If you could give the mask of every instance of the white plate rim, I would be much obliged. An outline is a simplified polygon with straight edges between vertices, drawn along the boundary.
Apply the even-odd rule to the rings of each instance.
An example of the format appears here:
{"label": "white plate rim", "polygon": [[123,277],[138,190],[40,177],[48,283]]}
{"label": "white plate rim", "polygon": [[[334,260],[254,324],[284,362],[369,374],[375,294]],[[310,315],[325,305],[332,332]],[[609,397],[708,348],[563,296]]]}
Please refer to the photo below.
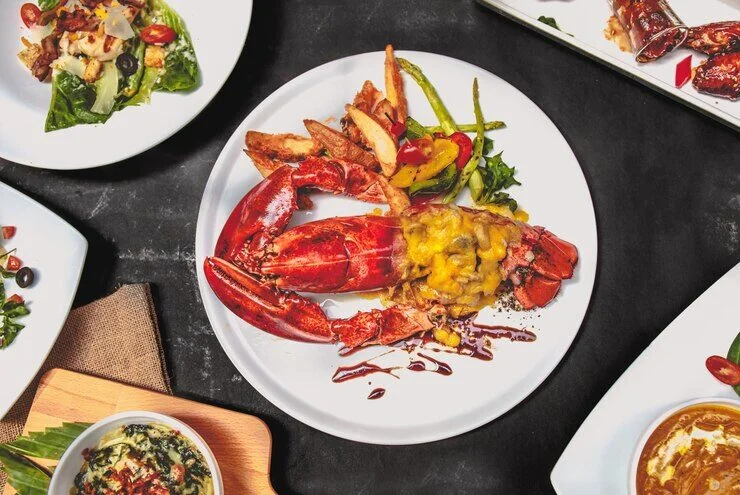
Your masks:
{"label": "white plate rim", "polygon": [[[206,296],[211,290],[206,280],[200,263],[206,256],[206,248],[202,241],[207,220],[205,216],[212,204],[219,201],[211,191],[216,187],[217,178],[227,171],[224,165],[231,148],[244,141],[240,129],[246,121],[297,87],[320,74],[335,64],[347,63],[378,52],[366,52],[330,61],[301,74],[283,85],[271,94],[256,107],[239,123],[217,159],[203,193],[197,221],[195,245],[196,254],[195,261],[201,299],[210,323],[219,342],[231,361],[238,370],[260,394],[277,407],[294,418],[316,429],[337,437],[364,443],[383,445],[411,445],[432,442],[454,437],[471,431],[494,420],[517,406],[542,384],[563,359],[578,334],[591,302],[598,264],[598,237],[596,219],[592,196],[582,169],[578,169],[589,201],[593,237],[591,241],[595,255],[593,262],[594,275],[589,282],[587,303],[578,317],[578,329],[572,335],[560,356],[550,366],[539,368],[540,373],[523,395],[512,405],[498,408],[478,421],[455,428],[402,439],[391,436],[371,437],[361,432],[348,431],[314,419],[309,414],[287,404],[273,393],[237,358],[237,351],[230,346],[222,331],[214,325],[216,309],[220,303]],[[503,81],[527,100],[532,101],[518,89],[495,74],[465,61],[448,56],[427,52],[407,50],[397,50],[396,55],[410,58],[416,55],[430,56],[465,66],[474,71],[480,71]],[[563,139],[574,162],[580,165],[570,146],[552,121],[536,104],[532,102],[550,127]]]}
{"label": "white plate rim", "polygon": [[[2,419],[14,405],[32,382],[46,361],[58,338],[65,324],[72,307],[79,285],[84,267],[88,249],[88,244],[87,240],[84,236],[65,220],[45,206],[8,185],[0,181],[0,196],[7,194],[11,194],[39,209],[43,211],[58,223],[68,229],[73,236],[77,237],[81,250],[81,255],[76,259],[77,263],[71,265],[74,283],[73,290],[70,292],[68,301],[64,303],[64,317],[54,329],[52,333],[53,337],[38,364],[34,372],[27,378],[25,386],[16,394],[5,410],[0,409],[0,419]],[[11,345],[2,352],[12,351]]]}
{"label": "white plate rim", "polygon": [[[672,346],[672,335],[684,325],[683,320],[690,318],[704,304],[713,299],[713,295],[735,278],[740,281],[740,263],[732,268],[693,301],[677,316],[666,327],[639,355],[611,386],[585,418],[559,457],[550,474],[550,481],[556,492],[560,494],[565,494],[566,471],[573,458],[585,431],[592,423],[603,421],[598,417],[599,413],[613,396],[618,398],[624,383],[634,380],[635,369],[645,361],[660,348]],[[722,384],[706,372],[706,379],[712,383],[713,387],[700,395],[692,395],[688,392],[684,393],[682,398],[674,398],[663,407],[661,411],[700,397],[705,400],[731,398],[736,401],[737,397],[730,387]],[[640,431],[640,437],[644,434],[644,428],[653,421],[655,416],[651,416]],[[626,476],[623,489],[628,490],[629,480]],[[731,338],[726,344],[724,353],[731,343]],[[579,463],[579,470],[584,467]],[[661,397],[661,405],[665,398]],[[626,461],[631,463],[631,458]],[[602,484],[601,489],[606,488]]]}
{"label": "white plate rim", "polygon": [[[102,167],[120,162],[148,151],[172,137],[197,118],[219,93],[231,75],[245,48],[253,13],[253,0],[239,0],[244,3],[247,10],[247,21],[244,26],[243,35],[240,39],[239,51],[235,51],[233,59],[228,65],[228,69],[220,80],[216,81],[212,92],[199,106],[194,109],[192,114],[178,125],[174,126],[167,132],[155,139],[141,146],[121,146],[120,151],[98,162],[89,162],[81,165],[77,164],[67,165],[71,161],[52,163],[35,163],[22,155],[15,155],[0,148],[0,158],[22,165],[34,168],[53,170],[83,170]],[[196,92],[200,87],[195,89]]]}

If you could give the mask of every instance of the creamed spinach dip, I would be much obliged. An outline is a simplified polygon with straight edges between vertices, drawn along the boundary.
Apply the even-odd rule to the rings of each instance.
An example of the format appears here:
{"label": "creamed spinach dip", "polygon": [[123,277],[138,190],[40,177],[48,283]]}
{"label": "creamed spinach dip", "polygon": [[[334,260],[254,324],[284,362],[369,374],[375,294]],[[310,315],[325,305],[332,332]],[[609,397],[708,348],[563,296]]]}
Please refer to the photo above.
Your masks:
{"label": "creamed spinach dip", "polygon": [[191,441],[178,432],[161,423],[125,425],[105,435],[96,448],[84,452],[85,461],[81,470],[75,479],[75,485],[69,495],[212,495],[214,490],[211,474],[203,455]]}

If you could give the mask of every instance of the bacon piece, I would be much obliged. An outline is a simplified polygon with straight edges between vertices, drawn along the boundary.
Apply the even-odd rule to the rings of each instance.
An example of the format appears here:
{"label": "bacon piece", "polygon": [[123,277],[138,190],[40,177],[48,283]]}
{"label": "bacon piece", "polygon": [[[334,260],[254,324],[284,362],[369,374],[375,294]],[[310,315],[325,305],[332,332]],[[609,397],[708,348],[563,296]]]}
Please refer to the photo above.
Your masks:
{"label": "bacon piece", "polygon": [[56,30],[41,41],[41,53],[34,62],[31,68],[31,72],[39,81],[43,81],[47,79],[51,72],[50,64],[59,57],[58,49],[58,43],[61,33]]}
{"label": "bacon piece", "polygon": [[79,31],[96,31],[101,20],[96,16],[92,16],[81,9],[76,9],[72,12],[62,9],[61,9],[58,14],[56,29],[62,31],[68,31],[72,32]]}

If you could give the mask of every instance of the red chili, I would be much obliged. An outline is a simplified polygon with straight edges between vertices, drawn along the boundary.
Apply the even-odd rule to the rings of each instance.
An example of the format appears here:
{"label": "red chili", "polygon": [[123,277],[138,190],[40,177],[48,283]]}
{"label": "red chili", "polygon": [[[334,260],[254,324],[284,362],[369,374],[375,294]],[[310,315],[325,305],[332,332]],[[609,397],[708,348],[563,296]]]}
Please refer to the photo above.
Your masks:
{"label": "red chili", "polygon": [[680,88],[684,85],[691,80],[692,75],[691,64],[692,56],[690,55],[684,59],[679,62],[676,67],[675,78],[675,87]]}
{"label": "red chili", "polygon": [[405,124],[399,121],[395,121],[391,126],[390,131],[393,136],[397,139],[401,139],[401,137],[405,134],[406,130]]}
{"label": "red chili", "polygon": [[6,240],[10,239],[15,236],[16,231],[16,227],[14,226],[3,226],[1,230],[2,230],[2,238]]}
{"label": "red chili", "polygon": [[464,133],[460,132],[456,132],[448,137],[459,146],[459,151],[456,160],[457,169],[462,169],[467,163],[469,161],[472,154],[473,146],[472,140]]}
{"label": "red chili", "polygon": [[7,265],[7,270],[12,271],[17,271],[22,265],[22,263],[20,259],[12,255],[11,254],[8,258]]}
{"label": "red chili", "polygon": [[715,378],[724,383],[731,386],[740,385],[740,366],[737,364],[723,357],[714,355],[707,358],[705,365]]}
{"label": "red chili", "polygon": [[430,138],[421,138],[407,141],[402,145],[397,154],[397,163],[416,165],[427,162],[431,154],[432,143]]}
{"label": "red chili", "polygon": [[17,304],[21,304],[25,301],[24,300],[20,295],[16,294],[14,294],[7,299],[7,302],[12,302]]}
{"label": "red chili", "polygon": [[42,14],[42,12],[39,7],[32,3],[26,3],[22,5],[20,11],[20,15],[23,22],[27,28],[30,28],[37,24]]}

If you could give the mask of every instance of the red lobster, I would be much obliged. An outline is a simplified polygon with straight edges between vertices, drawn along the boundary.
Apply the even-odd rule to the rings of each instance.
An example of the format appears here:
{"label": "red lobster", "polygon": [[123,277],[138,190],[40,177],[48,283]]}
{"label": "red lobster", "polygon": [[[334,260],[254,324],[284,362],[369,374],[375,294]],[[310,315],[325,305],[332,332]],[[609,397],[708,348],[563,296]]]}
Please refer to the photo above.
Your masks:
{"label": "red lobster", "polygon": [[[408,276],[403,220],[435,209],[456,208],[442,205],[423,205],[409,208],[395,216],[369,215],[326,219],[311,222],[286,230],[292,215],[299,207],[299,195],[311,189],[352,196],[366,202],[386,203],[384,177],[357,164],[323,157],[310,157],[295,166],[283,165],[248,192],[233,210],[218,239],[214,257],[208,257],[204,264],[206,278],[218,298],[234,313],[249,323],[267,332],[290,339],[311,342],[340,342],[349,348],[373,344],[389,344],[435,327],[435,316],[428,309],[399,304],[385,309],[359,313],[348,319],[329,319],[318,304],[295,292],[333,293],[371,290],[396,286]],[[576,247],[560,239],[541,227],[534,227],[485,211],[464,209],[471,214],[490,215],[490,220],[513,227],[520,233],[517,240],[509,244],[500,268],[504,278],[515,285],[514,293],[525,309],[546,305],[559,291],[561,280],[570,278],[578,258]]]}

